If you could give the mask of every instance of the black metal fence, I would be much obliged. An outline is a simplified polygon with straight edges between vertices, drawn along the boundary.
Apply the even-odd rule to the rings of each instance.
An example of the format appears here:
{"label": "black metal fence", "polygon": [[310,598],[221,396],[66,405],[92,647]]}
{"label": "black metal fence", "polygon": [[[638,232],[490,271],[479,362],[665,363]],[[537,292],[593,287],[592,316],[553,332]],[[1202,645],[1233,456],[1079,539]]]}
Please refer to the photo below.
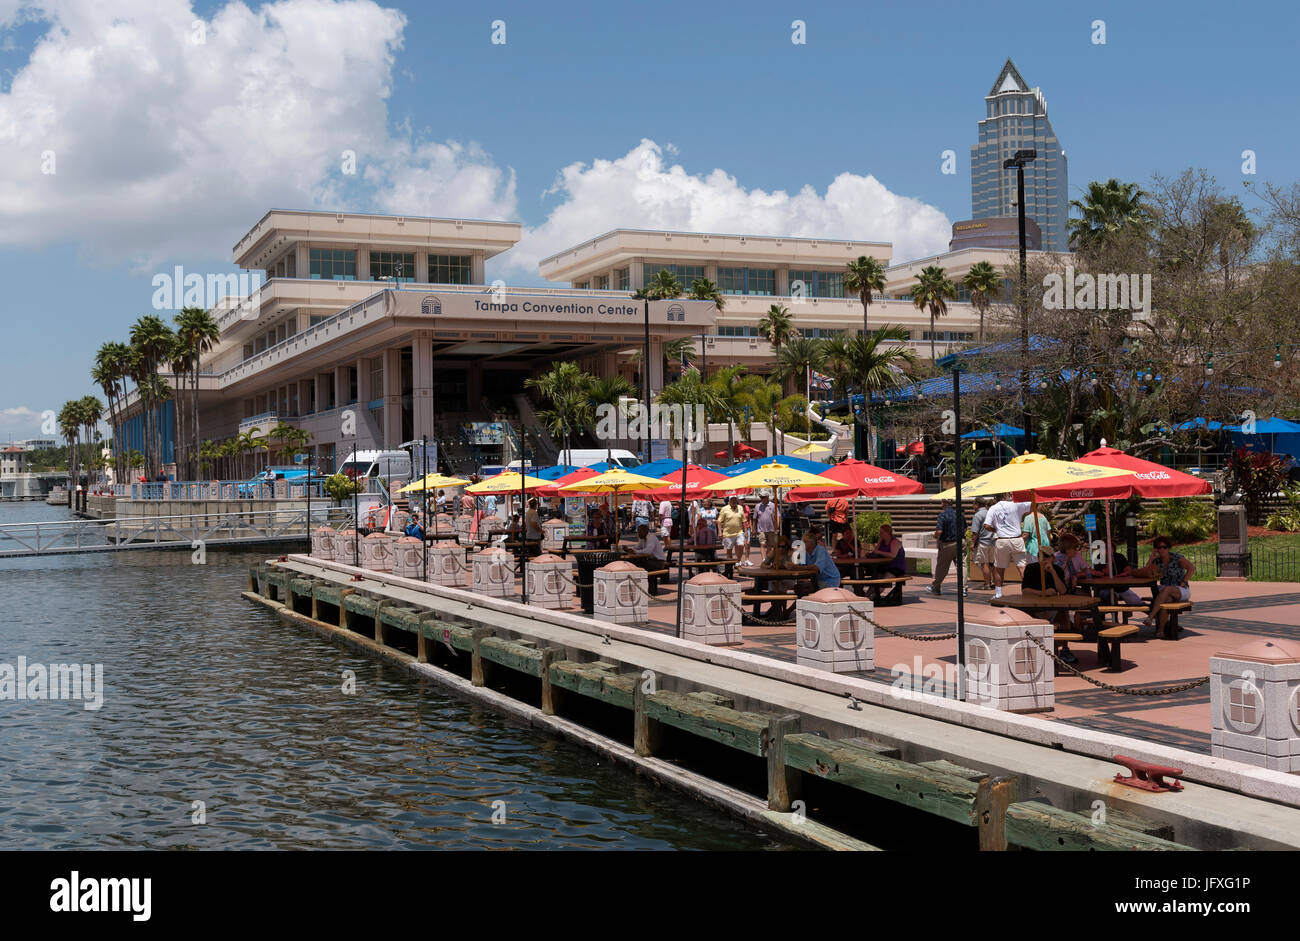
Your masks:
{"label": "black metal fence", "polygon": [[[1251,547],[1246,562],[1246,570],[1250,581],[1285,582],[1300,582],[1300,545],[1276,547]],[[1179,546],[1174,549],[1195,564],[1196,570],[1192,580],[1213,580],[1219,572],[1217,545],[1201,545],[1197,546]]]}

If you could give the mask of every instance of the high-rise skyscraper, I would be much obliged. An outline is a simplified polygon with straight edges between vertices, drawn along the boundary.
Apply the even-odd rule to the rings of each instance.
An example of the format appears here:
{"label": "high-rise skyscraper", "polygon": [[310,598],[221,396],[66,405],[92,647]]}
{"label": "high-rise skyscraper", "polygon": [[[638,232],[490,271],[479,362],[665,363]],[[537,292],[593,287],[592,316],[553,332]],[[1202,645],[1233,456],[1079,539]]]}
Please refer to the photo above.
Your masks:
{"label": "high-rise skyscraper", "polygon": [[972,218],[1011,217],[1017,215],[1017,171],[1003,169],[1004,160],[1013,156],[1017,150],[1032,149],[1037,150],[1037,158],[1025,168],[1026,216],[1035,220],[1042,231],[1042,248],[1047,251],[1067,251],[1068,179],[1066,156],[1048,120],[1046,101],[1040,89],[1029,87],[1009,57],[985,99],[987,116],[979,122],[979,142],[971,147]]}

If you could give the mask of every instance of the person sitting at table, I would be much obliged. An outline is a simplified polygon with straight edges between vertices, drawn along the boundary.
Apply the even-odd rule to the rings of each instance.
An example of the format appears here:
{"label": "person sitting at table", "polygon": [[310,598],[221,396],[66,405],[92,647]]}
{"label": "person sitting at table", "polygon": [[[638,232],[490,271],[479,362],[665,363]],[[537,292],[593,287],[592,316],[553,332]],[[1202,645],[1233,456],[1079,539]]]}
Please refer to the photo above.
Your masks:
{"label": "person sitting at table", "polygon": [[[1037,561],[1027,565],[1022,575],[1021,594],[1030,597],[1055,597],[1069,594],[1066,572],[1054,562],[1054,555],[1050,546],[1043,545]],[[1052,622],[1057,630],[1065,630],[1068,625],[1069,610],[1065,608],[1033,611],[1033,616]],[[1062,644],[1060,658],[1067,663],[1077,663],[1077,658],[1069,649],[1067,644]]]}
{"label": "person sitting at table", "polygon": [[420,524],[418,515],[412,514],[408,519],[407,523],[404,529],[404,534],[409,537],[417,538],[423,540],[424,536],[423,530]]}
{"label": "person sitting at table", "polygon": [[[1121,592],[1116,592],[1111,589],[1106,589],[1103,593],[1106,604],[1116,604],[1120,602],[1130,605],[1142,605],[1141,597],[1131,588]],[[1114,576],[1119,577],[1136,577],[1130,563],[1125,554],[1117,552],[1113,558]]]}
{"label": "person sitting at table", "polygon": [[[646,563],[651,559],[666,562],[666,551],[663,543],[658,534],[650,529],[648,523],[640,523],[637,528],[638,539],[634,546],[634,552],[636,556],[644,557],[642,561]],[[643,564],[634,559],[635,564]],[[641,566],[649,568],[648,563]]]}
{"label": "person sitting at table", "polygon": [[711,561],[715,558],[717,542],[717,534],[712,520],[702,512],[697,518],[693,536],[693,541],[699,558],[704,561]]}
{"label": "person sitting at table", "polygon": [[816,579],[818,588],[840,587],[841,581],[840,573],[823,541],[820,528],[813,526],[805,536],[806,564],[817,566],[818,571]]}
{"label": "person sitting at table", "polygon": [[[1180,554],[1171,550],[1171,540],[1165,536],[1157,536],[1153,542],[1153,555],[1147,565],[1133,573],[1137,577],[1151,576],[1158,579],[1158,591],[1153,602],[1152,611],[1142,623],[1142,627],[1156,623],[1156,636],[1168,636],[1166,626],[1169,615],[1161,606],[1168,603],[1190,600],[1190,590],[1189,579],[1195,570],[1194,564]],[[1153,622],[1153,613],[1157,619]]]}
{"label": "person sitting at table", "polygon": [[528,508],[524,516],[525,537],[526,541],[540,543],[545,536],[541,526],[539,508],[539,502],[537,498],[531,498],[528,503]]}
{"label": "person sitting at table", "polygon": [[837,558],[857,558],[858,548],[855,535],[852,528],[844,528],[835,543],[834,550],[834,556]]}
{"label": "person sitting at table", "polygon": [[[887,560],[887,563],[877,575],[881,577],[906,575],[906,563],[904,546],[898,538],[894,536],[891,524],[885,524],[880,527],[879,540],[875,547],[865,558],[872,560]],[[868,595],[876,604],[881,602],[881,585],[870,585],[868,589]]]}
{"label": "person sitting at table", "polygon": [[[1068,593],[1088,596],[1090,593],[1086,586],[1080,585],[1080,578],[1102,577],[1105,573],[1090,566],[1082,554],[1078,538],[1071,534],[1067,533],[1059,539],[1060,548],[1055,554],[1053,562],[1065,573]],[[1076,631],[1080,630],[1084,615],[1080,610],[1073,613],[1074,626]]]}

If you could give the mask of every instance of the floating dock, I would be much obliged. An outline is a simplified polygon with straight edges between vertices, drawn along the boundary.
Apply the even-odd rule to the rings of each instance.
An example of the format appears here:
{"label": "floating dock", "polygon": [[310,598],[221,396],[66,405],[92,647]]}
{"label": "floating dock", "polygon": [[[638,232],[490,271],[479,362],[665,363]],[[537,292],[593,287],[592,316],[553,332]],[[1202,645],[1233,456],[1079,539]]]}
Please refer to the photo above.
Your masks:
{"label": "floating dock", "polygon": [[[640,772],[812,846],[861,850],[912,846],[919,839],[947,839],[955,849],[1219,850],[1300,848],[1300,778],[1112,734],[1052,723],[629,627],[295,554],[250,568],[246,599],[273,609],[280,618],[407,666],[416,674],[522,721],[577,741]],[[1181,791],[1154,793],[1115,783],[1117,754],[1183,769]]]}

